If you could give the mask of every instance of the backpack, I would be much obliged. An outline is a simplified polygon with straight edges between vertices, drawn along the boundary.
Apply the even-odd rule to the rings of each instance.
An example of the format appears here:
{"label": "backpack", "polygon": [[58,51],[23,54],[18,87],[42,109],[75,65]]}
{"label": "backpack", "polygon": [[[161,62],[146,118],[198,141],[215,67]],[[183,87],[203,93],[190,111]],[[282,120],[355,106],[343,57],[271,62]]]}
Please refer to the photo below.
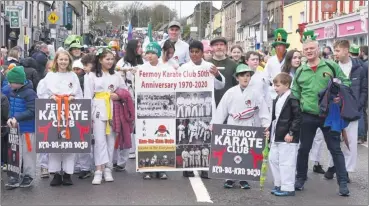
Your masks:
{"label": "backpack", "polygon": [[[336,78],[336,72],[333,66],[326,61],[325,62],[329,68],[330,68],[333,74],[333,78]],[[298,86],[300,87],[299,82],[298,84],[298,79],[300,76],[303,70],[301,69],[299,73],[296,75],[295,80],[297,81],[295,81]]]}

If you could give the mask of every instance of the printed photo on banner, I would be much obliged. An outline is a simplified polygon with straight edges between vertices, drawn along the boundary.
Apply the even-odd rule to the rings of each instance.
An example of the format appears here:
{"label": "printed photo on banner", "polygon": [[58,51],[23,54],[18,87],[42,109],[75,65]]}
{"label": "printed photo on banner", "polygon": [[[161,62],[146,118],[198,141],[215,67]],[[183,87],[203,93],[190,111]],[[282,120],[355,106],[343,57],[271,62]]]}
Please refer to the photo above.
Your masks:
{"label": "printed photo on banner", "polygon": [[173,119],[159,119],[161,120],[153,119],[139,119],[135,121],[137,125],[136,128],[136,138],[138,139],[138,143],[139,145],[160,144],[170,144],[175,145],[175,137],[176,133],[175,120]]}
{"label": "printed photo on banner", "polygon": [[138,119],[149,118],[175,118],[176,114],[175,113],[175,93],[166,92],[154,93],[155,92],[149,93],[143,93],[143,92],[137,94],[137,117]]}
{"label": "printed photo on banner", "polygon": [[176,154],[176,167],[179,168],[207,168],[209,167],[210,145],[208,144],[203,144],[201,145],[177,145]]}
{"label": "printed photo on banner", "polygon": [[70,102],[66,101],[58,102],[58,103],[50,99],[36,99],[36,153],[90,153],[91,149],[91,100],[83,99],[77,99]]}
{"label": "printed photo on banner", "polygon": [[140,169],[151,169],[164,168],[168,169],[175,168],[175,152],[173,151],[168,152],[164,151],[150,151],[148,152],[139,152],[138,154],[138,158],[139,162],[138,167]]}
{"label": "printed photo on banner", "polygon": [[251,127],[227,125],[220,125],[214,124],[213,127],[211,145],[211,154],[209,172],[209,177],[216,179],[252,180],[255,181],[260,181],[261,169],[263,159],[262,153],[265,143],[264,128],[258,127]]}
{"label": "printed photo on banner", "polygon": [[211,137],[210,124],[211,118],[197,118],[195,119],[177,119],[176,122],[176,141],[177,145],[182,144],[202,144],[211,143]]}
{"label": "printed photo on banner", "polygon": [[177,114],[177,118],[186,118],[207,117],[211,117],[212,115],[212,92],[208,91],[203,91],[205,92],[177,92],[176,95]]}

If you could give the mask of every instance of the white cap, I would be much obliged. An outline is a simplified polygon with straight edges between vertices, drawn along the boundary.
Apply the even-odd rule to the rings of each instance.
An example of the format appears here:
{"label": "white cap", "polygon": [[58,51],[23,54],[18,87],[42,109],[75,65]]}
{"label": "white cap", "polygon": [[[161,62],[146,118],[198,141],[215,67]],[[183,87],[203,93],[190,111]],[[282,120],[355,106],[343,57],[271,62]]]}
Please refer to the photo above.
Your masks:
{"label": "white cap", "polygon": [[62,47],[59,47],[57,50],[57,52],[66,50]]}
{"label": "white cap", "polygon": [[73,62],[72,68],[77,68],[84,69],[83,65],[80,59],[76,60]]}

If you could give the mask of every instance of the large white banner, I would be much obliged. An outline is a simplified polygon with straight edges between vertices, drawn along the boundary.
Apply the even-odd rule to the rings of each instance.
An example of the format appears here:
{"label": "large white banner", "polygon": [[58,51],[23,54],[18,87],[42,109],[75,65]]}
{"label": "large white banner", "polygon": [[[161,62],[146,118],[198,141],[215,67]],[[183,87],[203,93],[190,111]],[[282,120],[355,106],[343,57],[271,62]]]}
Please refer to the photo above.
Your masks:
{"label": "large white banner", "polygon": [[136,111],[136,150],[137,172],[173,171],[208,170],[211,138],[211,133],[209,129],[212,113],[212,106],[214,95],[214,79],[208,70],[204,69],[194,69],[183,71],[171,69],[165,67],[154,70],[150,68],[142,68],[137,71],[135,83]]}

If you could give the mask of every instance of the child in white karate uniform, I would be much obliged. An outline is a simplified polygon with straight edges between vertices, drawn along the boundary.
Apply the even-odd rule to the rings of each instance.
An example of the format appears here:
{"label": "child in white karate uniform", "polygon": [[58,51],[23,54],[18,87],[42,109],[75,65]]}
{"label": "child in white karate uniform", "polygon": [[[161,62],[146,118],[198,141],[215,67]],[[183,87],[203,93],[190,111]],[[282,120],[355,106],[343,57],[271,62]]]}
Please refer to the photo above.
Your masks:
{"label": "child in white karate uniform", "polygon": [[85,99],[92,99],[92,109],[93,133],[95,141],[94,150],[94,159],[96,167],[92,184],[97,185],[101,184],[103,177],[106,182],[110,182],[114,181],[112,174],[113,162],[113,156],[115,141],[115,135],[112,128],[113,112],[113,101],[119,99],[118,95],[113,92],[119,88],[126,88],[126,86],[122,76],[115,72],[114,55],[109,49],[100,48],[97,53],[95,66],[87,76],[84,83],[84,95]]}
{"label": "child in white karate uniform", "polygon": [[291,76],[288,74],[283,72],[274,77],[273,84],[278,97],[273,101],[272,114],[272,123],[269,129],[271,132],[270,138],[271,146],[269,156],[270,169],[271,169],[274,179],[274,189],[270,192],[277,196],[295,196],[295,179],[297,155],[299,139],[300,126],[301,120],[299,100],[291,94],[290,87],[292,80]]}
{"label": "child in white karate uniform", "polygon": [[[255,72],[245,64],[241,64],[237,66],[235,75],[237,80],[239,84],[229,89],[223,96],[217,108],[215,115],[212,120],[211,124],[223,124],[224,121],[227,120],[227,124],[232,125],[246,126],[261,127],[269,127],[271,119],[269,113],[267,104],[264,99],[262,95],[259,94],[259,92],[255,91],[252,84],[250,83],[251,77]],[[232,188],[236,182],[234,180],[227,180],[224,184],[224,188]],[[247,181],[239,181],[241,189],[251,189]]]}
{"label": "child in white karate uniform", "polygon": [[[66,51],[60,51],[56,53],[51,73],[50,71],[43,80],[43,87],[37,88],[44,91],[37,91],[37,93],[43,94],[43,97],[47,97],[56,101],[63,96],[69,96],[68,102],[74,99],[82,99],[83,97],[82,90],[80,86],[79,80],[77,76],[72,70],[72,65],[73,61],[71,55]],[[49,153],[49,172],[54,173],[54,179],[50,182],[50,186],[68,185],[73,185],[71,177],[74,171],[75,154],[71,153]],[[61,172],[63,170],[64,173],[62,177]]]}

